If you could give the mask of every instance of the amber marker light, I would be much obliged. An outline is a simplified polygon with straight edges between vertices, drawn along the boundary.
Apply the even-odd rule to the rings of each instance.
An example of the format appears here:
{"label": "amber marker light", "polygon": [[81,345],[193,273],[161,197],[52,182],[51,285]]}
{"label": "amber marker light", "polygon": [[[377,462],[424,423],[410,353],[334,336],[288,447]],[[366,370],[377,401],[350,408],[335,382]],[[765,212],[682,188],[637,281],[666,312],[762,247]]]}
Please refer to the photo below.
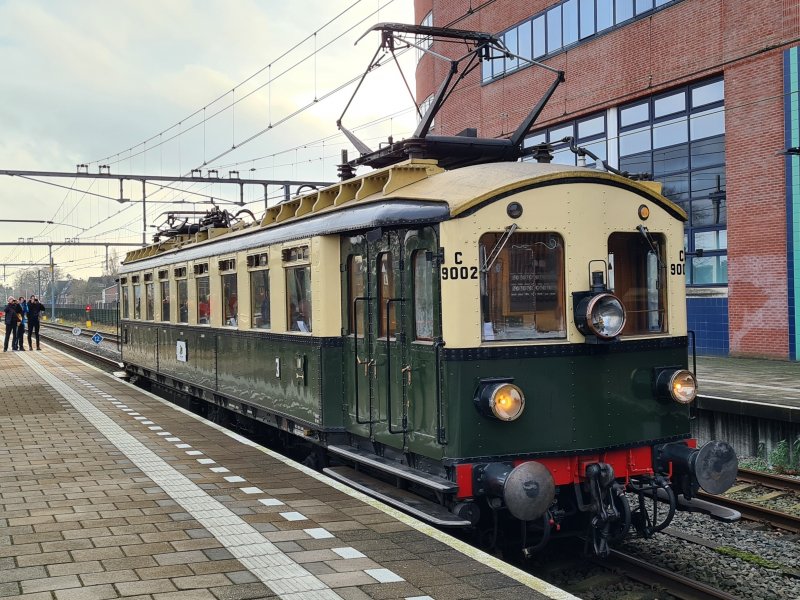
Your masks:
{"label": "amber marker light", "polygon": [[650,211],[649,207],[643,204],[639,206],[638,210],[638,214],[639,218],[644,221],[648,219],[650,215]]}
{"label": "amber marker light", "polygon": [[525,404],[524,394],[520,388],[507,380],[503,381],[491,380],[484,380],[477,391],[475,402],[478,409],[484,415],[504,421],[514,421],[522,414]]}
{"label": "amber marker light", "polygon": [[662,396],[667,395],[673,400],[681,404],[688,404],[695,400],[697,393],[697,381],[692,372],[684,369],[679,369],[673,370],[669,369],[661,372],[658,377],[657,385]]}

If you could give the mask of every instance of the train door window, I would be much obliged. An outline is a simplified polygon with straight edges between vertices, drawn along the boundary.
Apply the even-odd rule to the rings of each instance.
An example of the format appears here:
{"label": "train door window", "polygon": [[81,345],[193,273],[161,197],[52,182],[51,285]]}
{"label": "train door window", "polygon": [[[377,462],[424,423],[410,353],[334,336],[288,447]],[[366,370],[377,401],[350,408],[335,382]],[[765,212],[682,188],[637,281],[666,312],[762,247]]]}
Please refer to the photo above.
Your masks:
{"label": "train door window", "polygon": [[170,286],[169,281],[160,281],[161,311],[161,321],[170,321]]}
{"label": "train door window", "polygon": [[380,312],[379,317],[379,337],[394,337],[396,329],[396,303],[389,304],[388,301],[394,297],[394,271],[391,251],[378,255],[377,265],[378,269],[378,304]]}
{"label": "train door window", "polygon": [[186,279],[176,280],[178,312],[178,322],[183,323],[188,323],[188,287]]}
{"label": "train door window", "polygon": [[510,233],[506,232],[488,233],[481,237],[479,247],[481,271],[480,296],[482,319],[482,341],[566,338],[565,314],[564,247],[562,236],[553,232],[527,233]]}
{"label": "train door window", "polygon": [[126,284],[122,284],[122,304],[123,318],[130,318],[130,309],[129,292],[129,288]]}
{"label": "train door window", "polygon": [[348,271],[348,333],[352,334],[357,332],[360,338],[366,335],[364,319],[364,304],[355,302],[356,298],[362,298],[366,296],[366,272],[364,267],[365,261],[361,255],[351,255],[348,260],[347,273]]}
{"label": "train door window", "polygon": [[154,320],[154,285],[151,281],[145,284],[145,320]]}
{"label": "train door window", "polygon": [[196,291],[197,313],[197,324],[210,324],[211,306],[210,288],[209,277],[207,276],[196,278]]}
{"label": "train door window", "polygon": [[252,328],[267,329],[271,329],[270,305],[269,269],[250,272],[250,276]]}
{"label": "train door window", "polygon": [[237,275],[235,273],[221,275],[222,283],[222,291],[223,325],[230,326],[236,326],[238,322],[238,306],[237,283]]}
{"label": "train door window", "polygon": [[133,286],[134,314],[134,319],[141,319],[141,285],[137,283]]}
{"label": "train door window", "polygon": [[413,269],[415,335],[416,340],[432,340],[434,332],[433,311],[434,304],[433,299],[433,273],[431,261],[427,258],[425,250],[418,250],[413,255]]}
{"label": "train door window", "polygon": [[287,317],[290,331],[312,332],[312,322],[311,270],[309,265],[286,267],[287,311]]}
{"label": "train door window", "polygon": [[647,237],[639,233],[617,232],[610,235],[608,244],[610,273],[609,286],[625,307],[627,318],[622,335],[638,335],[666,332],[666,282],[664,256],[664,235],[649,233]]}

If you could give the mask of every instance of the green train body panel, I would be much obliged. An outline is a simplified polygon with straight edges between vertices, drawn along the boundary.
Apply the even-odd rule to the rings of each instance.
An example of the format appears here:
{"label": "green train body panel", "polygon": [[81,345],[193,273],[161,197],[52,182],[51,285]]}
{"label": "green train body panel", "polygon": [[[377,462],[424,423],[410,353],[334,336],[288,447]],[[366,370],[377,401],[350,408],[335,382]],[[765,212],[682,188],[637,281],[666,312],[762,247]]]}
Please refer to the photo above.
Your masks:
{"label": "green train body panel", "polygon": [[[605,352],[601,346],[598,351],[583,355],[447,361],[444,366],[444,388],[448,401],[446,457],[463,458],[528,454],[575,453],[606,448],[631,446],[655,440],[688,436],[688,408],[671,400],[657,400],[653,387],[655,365],[686,367],[686,347],[678,348]],[[472,402],[481,378],[512,377],[526,395],[525,411],[517,421],[509,422],[483,417]]]}
{"label": "green train body panel", "polygon": [[[305,338],[293,339],[286,336],[270,336],[263,333],[237,332],[220,329],[124,323],[123,360],[178,380],[186,384],[202,388],[308,425],[328,429],[337,429],[343,426],[341,348],[320,338]],[[178,340],[186,343],[186,362],[177,360],[176,348]]]}

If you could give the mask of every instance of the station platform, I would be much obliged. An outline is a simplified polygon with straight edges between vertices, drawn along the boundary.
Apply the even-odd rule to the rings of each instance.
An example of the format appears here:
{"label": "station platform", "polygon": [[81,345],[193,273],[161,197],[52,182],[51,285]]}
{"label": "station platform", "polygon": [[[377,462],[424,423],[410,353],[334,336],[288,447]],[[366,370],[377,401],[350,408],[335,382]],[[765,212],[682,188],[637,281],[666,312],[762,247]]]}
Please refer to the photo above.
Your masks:
{"label": "station platform", "polygon": [[364,495],[46,345],[43,352],[0,353],[0,597],[22,596],[28,600],[98,600],[121,597],[139,600],[205,600],[275,598],[290,600],[376,599],[449,600],[472,598],[515,599],[566,599],[575,597]]}
{"label": "station platform", "polygon": [[800,423],[800,363],[794,362],[761,359],[697,356],[698,396],[697,405],[699,409],[736,414],[793,423]]}

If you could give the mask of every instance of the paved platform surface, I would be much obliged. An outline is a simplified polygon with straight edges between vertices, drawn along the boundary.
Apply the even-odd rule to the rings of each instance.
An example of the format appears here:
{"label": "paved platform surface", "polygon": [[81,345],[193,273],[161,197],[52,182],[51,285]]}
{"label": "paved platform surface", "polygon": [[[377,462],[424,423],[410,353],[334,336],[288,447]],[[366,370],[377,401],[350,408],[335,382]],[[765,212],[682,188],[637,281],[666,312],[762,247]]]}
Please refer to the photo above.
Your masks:
{"label": "paved platform surface", "polygon": [[299,600],[433,599],[486,598],[507,599],[574,598],[562,591],[274,453],[46,346],[44,352],[0,353],[0,597],[20,596],[29,600],[98,600],[121,597],[138,600],[204,600],[272,598]]}
{"label": "paved platform surface", "polygon": [[758,359],[719,357],[703,357],[697,356],[697,367],[698,387],[701,403],[704,398],[711,398],[749,403],[770,404],[790,410],[800,409],[800,363]]}

